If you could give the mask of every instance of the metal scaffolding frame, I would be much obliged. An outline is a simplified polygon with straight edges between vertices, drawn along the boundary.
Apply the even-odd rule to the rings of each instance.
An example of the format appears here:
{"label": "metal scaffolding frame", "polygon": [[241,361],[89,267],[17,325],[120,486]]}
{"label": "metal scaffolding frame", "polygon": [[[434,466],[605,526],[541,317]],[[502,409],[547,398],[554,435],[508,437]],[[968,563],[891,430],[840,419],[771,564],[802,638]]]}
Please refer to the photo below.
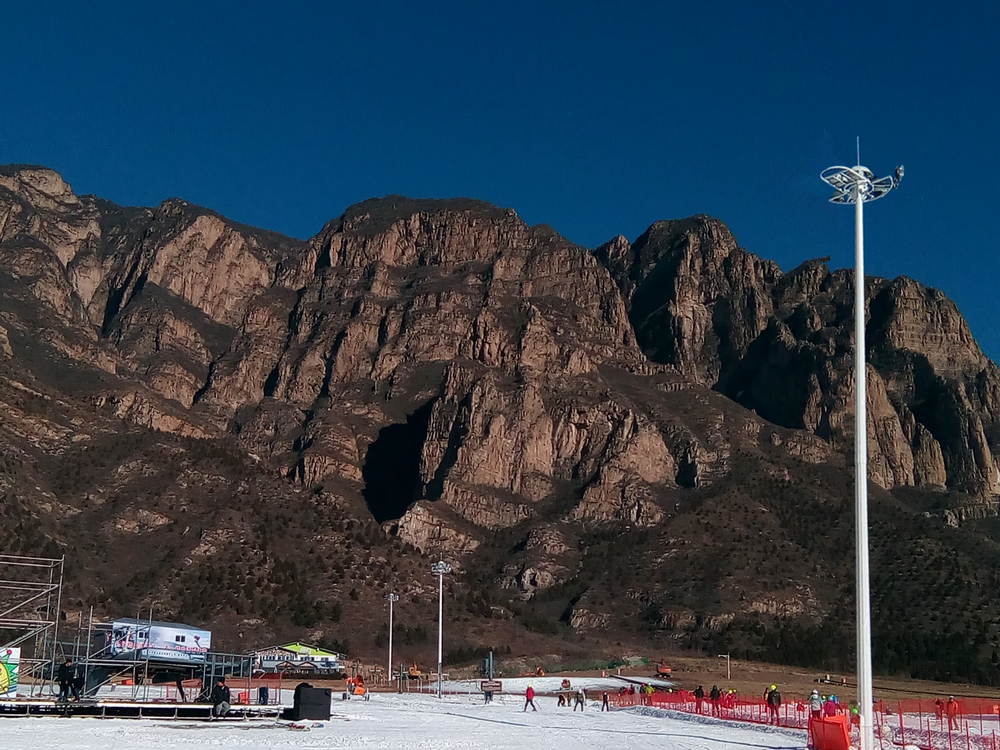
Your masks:
{"label": "metal scaffolding frame", "polygon": [[11,632],[11,639],[1,647],[5,649],[31,644],[31,657],[21,654],[21,675],[31,678],[30,689],[32,696],[37,686],[40,695],[44,690],[45,683],[54,676],[46,668],[55,663],[58,640],[65,558],[47,558],[0,554],[0,632]]}

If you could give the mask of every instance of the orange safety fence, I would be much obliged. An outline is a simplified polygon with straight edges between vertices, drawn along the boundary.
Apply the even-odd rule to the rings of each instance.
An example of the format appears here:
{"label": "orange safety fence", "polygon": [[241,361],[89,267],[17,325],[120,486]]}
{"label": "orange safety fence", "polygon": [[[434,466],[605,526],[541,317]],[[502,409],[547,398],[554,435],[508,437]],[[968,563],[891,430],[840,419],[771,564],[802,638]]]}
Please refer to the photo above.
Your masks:
{"label": "orange safety fence", "polygon": [[[1000,699],[960,698],[952,706],[950,723],[946,697],[942,698],[940,711],[934,699],[881,700],[875,703],[873,717],[877,746],[886,747],[912,745],[925,750],[1000,750]],[[651,694],[622,692],[609,695],[611,704],[619,708],[642,706],[679,711],[727,720],[758,724],[771,724],[788,728],[806,730],[810,728],[810,712],[805,698],[785,697],[775,716],[761,697],[746,698],[727,694],[716,703],[707,698],[698,701],[691,692],[684,690],[673,692],[657,690]],[[857,716],[851,717],[847,706],[841,706],[833,720],[852,730],[857,735]],[[820,744],[813,744],[810,731],[810,747],[836,747],[825,740]]]}

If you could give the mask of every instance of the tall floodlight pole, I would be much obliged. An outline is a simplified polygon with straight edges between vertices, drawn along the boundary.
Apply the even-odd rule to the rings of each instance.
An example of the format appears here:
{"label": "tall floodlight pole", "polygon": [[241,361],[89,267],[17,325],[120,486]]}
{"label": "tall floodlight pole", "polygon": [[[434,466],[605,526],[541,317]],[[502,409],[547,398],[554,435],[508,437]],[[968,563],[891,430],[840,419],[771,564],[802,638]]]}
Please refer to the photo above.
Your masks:
{"label": "tall floodlight pole", "polygon": [[822,171],[821,178],[836,190],[830,201],[839,204],[855,204],[856,261],[855,278],[855,408],[856,589],[857,611],[857,671],[861,750],[874,750],[869,559],[867,483],[866,351],[865,344],[865,280],[863,256],[863,203],[881,198],[898,186],[903,174],[903,166],[898,167],[893,177],[876,178],[872,172],[859,164],[856,168],[837,166]]}
{"label": "tall floodlight pole", "polygon": [[392,593],[388,593],[385,598],[389,603],[389,625],[388,648],[388,664],[387,679],[391,685],[392,673],[392,656],[393,634],[393,603],[399,600],[399,596]]}
{"label": "tall floodlight pole", "polygon": [[439,576],[439,597],[438,640],[438,654],[437,671],[438,675],[437,694],[439,700],[442,696],[442,671],[443,653],[442,649],[443,643],[443,576],[451,572],[452,568],[449,564],[443,561],[438,561],[431,566],[431,571]]}

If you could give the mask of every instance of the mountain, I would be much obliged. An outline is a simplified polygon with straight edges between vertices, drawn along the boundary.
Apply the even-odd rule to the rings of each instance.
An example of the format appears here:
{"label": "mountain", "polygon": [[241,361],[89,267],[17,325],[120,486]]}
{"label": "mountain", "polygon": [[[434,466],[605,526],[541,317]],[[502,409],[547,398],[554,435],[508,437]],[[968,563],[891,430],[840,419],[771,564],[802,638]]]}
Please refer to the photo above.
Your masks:
{"label": "mountain", "polygon": [[[528,227],[513,211],[470,199],[417,200],[394,196],[357,203],[306,242],[242,225],[176,198],[151,208],[125,208],[73,192],[57,173],[40,167],[0,166],[0,489],[9,551],[67,555],[70,616],[94,604],[108,616],[155,606],[159,615],[211,625],[231,650],[297,636],[373,655],[384,637],[383,594],[397,591],[404,659],[423,658],[436,602],[429,561],[441,556],[457,566],[450,585],[449,622],[459,621],[454,660],[492,643],[522,654],[589,654],[677,646],[822,665],[849,663],[853,616],[852,275],[811,260],[789,273],[739,247],[724,224],[705,216],[657,223],[632,243],[621,236],[592,252],[542,226]],[[879,668],[925,676],[1000,681],[995,661],[1000,526],[997,521],[1000,373],[979,349],[955,305],[938,292],[902,279],[868,279],[872,556],[876,659]]]}

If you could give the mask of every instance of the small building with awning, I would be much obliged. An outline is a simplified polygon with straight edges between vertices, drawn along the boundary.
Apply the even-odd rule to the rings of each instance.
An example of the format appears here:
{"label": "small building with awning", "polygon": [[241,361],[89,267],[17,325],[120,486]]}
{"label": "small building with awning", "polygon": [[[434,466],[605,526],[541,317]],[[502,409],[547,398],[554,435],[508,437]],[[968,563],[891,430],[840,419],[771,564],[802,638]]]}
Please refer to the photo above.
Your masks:
{"label": "small building with awning", "polygon": [[252,652],[256,668],[267,673],[283,673],[281,672],[328,674],[344,672],[343,655],[311,645],[296,642],[262,649]]}

